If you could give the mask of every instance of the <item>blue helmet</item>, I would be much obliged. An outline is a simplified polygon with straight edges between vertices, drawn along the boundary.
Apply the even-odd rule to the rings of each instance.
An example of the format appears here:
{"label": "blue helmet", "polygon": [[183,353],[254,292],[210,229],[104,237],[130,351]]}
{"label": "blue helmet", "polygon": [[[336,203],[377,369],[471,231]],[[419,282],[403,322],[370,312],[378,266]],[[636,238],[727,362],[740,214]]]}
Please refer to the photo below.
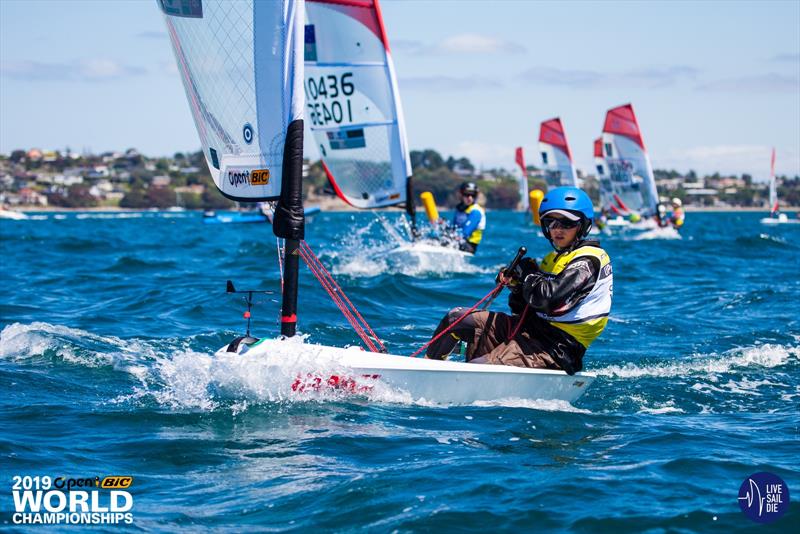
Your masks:
{"label": "blue helmet", "polygon": [[[539,209],[539,213],[540,219],[545,216],[550,212],[559,212],[566,217],[575,216],[579,217],[581,221],[581,227],[577,237],[583,238],[588,235],[593,223],[594,213],[592,202],[586,193],[577,187],[566,186],[552,189],[546,194],[541,203]],[[550,240],[550,234],[549,229],[542,223],[542,230],[545,236]]]}

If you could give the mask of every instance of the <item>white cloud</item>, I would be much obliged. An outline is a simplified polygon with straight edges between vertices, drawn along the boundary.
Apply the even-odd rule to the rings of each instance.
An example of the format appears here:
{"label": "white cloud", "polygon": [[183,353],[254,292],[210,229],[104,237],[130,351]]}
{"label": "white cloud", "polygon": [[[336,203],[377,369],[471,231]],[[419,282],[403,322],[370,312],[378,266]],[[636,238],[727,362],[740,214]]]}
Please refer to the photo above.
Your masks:
{"label": "white cloud", "polygon": [[772,57],[771,61],[779,62],[783,62],[800,63],[800,54],[796,53],[786,53],[784,54],[779,54]]}
{"label": "white cloud", "polygon": [[[765,180],[769,177],[771,152],[772,147],[764,145],[711,145],[669,150],[653,155],[653,164],[655,168],[668,169],[675,169],[682,172],[692,169],[702,175],[717,172],[724,174],[751,174],[757,182]],[[800,154],[797,149],[777,147],[776,173],[793,176],[800,175]]]}
{"label": "white cloud", "polygon": [[482,77],[455,77],[449,76],[438,75],[434,76],[428,76],[401,78],[398,82],[401,90],[419,90],[439,92],[444,91],[467,91],[481,89],[481,90],[502,88],[503,84],[495,79],[491,79]]}
{"label": "white cloud", "polygon": [[644,88],[652,89],[672,86],[683,80],[694,79],[699,71],[695,68],[683,65],[646,67],[620,72],[554,68],[550,67],[533,67],[521,73],[518,78],[527,83],[540,85],[561,86],[576,89],[593,89],[605,87]]}
{"label": "white cloud", "polygon": [[455,157],[466,157],[478,168],[482,167],[487,168],[503,167],[507,169],[514,168],[515,147],[508,145],[488,143],[477,141],[469,140],[467,141],[462,141],[444,150],[444,153],[451,154]]}
{"label": "white cloud", "polygon": [[418,53],[459,54],[520,54],[526,51],[525,47],[514,42],[491,36],[470,33],[451,36],[431,46],[420,48]]}
{"label": "white cloud", "polygon": [[729,92],[770,93],[800,93],[800,79],[796,76],[789,76],[773,73],[768,74],[731,78],[698,85],[697,90],[702,91]]}
{"label": "white cloud", "polygon": [[150,39],[163,40],[168,39],[168,34],[163,31],[145,31],[137,34],[137,37],[146,39]]}
{"label": "white cloud", "polygon": [[99,58],[93,58],[64,63],[47,63],[35,61],[17,61],[4,63],[0,68],[0,72],[3,76],[14,79],[29,81],[86,81],[93,82],[120,79],[140,75],[146,72],[143,68],[123,64],[114,60]]}

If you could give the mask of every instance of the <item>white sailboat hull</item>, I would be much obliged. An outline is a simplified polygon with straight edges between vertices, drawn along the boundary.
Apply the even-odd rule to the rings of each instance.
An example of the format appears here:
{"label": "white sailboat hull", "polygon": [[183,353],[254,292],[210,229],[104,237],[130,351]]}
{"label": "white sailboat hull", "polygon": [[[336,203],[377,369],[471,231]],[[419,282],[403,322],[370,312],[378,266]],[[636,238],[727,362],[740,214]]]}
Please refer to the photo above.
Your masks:
{"label": "white sailboat hull", "polygon": [[0,219],[19,220],[25,220],[29,217],[24,213],[13,210],[0,209]]}
{"label": "white sailboat hull", "polygon": [[772,217],[762,218],[760,222],[763,224],[796,224],[800,223],[800,218],[796,219],[790,219],[787,215],[782,213],[776,217]]}
{"label": "white sailboat hull", "polygon": [[[448,405],[455,404],[459,405],[506,400],[554,400],[572,403],[579,398],[594,380],[595,375],[581,372],[571,376],[561,371],[447,361],[441,361],[369,352],[353,347],[348,349],[299,343],[293,340],[263,340],[249,348],[240,349],[241,356],[250,359],[263,357],[266,365],[291,383],[291,390],[301,395],[333,389],[366,395],[374,388],[388,388],[413,400]],[[219,358],[232,356],[224,347],[216,353]],[[296,365],[296,371],[287,368],[287,361],[289,366]]]}

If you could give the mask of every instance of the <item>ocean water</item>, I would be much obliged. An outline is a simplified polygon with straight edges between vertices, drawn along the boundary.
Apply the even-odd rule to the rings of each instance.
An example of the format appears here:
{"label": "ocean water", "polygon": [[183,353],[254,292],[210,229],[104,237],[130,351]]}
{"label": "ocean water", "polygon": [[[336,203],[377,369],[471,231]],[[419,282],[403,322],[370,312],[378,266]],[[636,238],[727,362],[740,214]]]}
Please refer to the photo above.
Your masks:
{"label": "ocean water", "polygon": [[[268,225],[203,226],[199,213],[95,214],[40,215],[29,221],[1,221],[0,362],[0,528],[11,526],[13,475],[82,477],[132,475],[134,530],[241,530],[498,531],[798,531],[800,514],[800,225],[762,226],[756,213],[690,213],[682,235],[621,233],[599,237],[612,258],[616,277],[611,324],[586,355],[585,366],[600,377],[575,405],[550,402],[507,402],[477,406],[432,405],[385,392],[359,396],[334,394],[289,396],[279,378],[215,364],[212,353],[244,329],[242,300],[224,294],[226,278],[241,287],[279,289],[280,278],[274,237]],[[474,260],[439,264],[432,260],[398,261],[384,255],[392,239],[374,213],[325,213],[308,221],[307,239],[393,354],[410,354],[429,338],[440,317],[451,307],[473,304],[493,287],[494,273],[524,244],[540,258],[550,246],[519,213],[491,212],[484,240]],[[315,279],[301,265],[298,351],[306,344],[351,345],[359,341]],[[741,513],[737,499],[740,483],[760,470],[774,473],[786,480],[794,499],[787,514],[771,526],[755,525]],[[277,335],[278,295],[264,295],[253,312],[253,333],[261,338]],[[493,307],[504,309],[504,296]]]}

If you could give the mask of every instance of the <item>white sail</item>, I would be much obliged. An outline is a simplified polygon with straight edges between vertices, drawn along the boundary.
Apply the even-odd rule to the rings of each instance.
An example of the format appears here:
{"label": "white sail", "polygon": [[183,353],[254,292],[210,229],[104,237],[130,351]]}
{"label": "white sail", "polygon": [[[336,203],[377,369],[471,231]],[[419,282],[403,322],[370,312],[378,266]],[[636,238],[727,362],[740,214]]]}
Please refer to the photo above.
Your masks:
{"label": "white sail", "polygon": [[523,149],[522,147],[517,147],[515,154],[515,161],[520,169],[520,175],[518,180],[518,184],[520,197],[520,209],[526,212],[530,210],[530,204],[529,189],[527,168],[525,164]]}
{"label": "white sail", "polygon": [[577,187],[577,177],[570,150],[560,117],[541,122],[539,140],[539,146],[542,160],[545,179],[549,187],[572,186]]}
{"label": "white sail", "polygon": [[303,109],[302,69],[303,1],[281,0],[262,2],[251,0],[157,0],[162,11],[203,150],[214,182],[223,194],[235,200],[264,200],[277,198],[280,194],[286,132],[291,121],[302,119]]}
{"label": "white sail", "polygon": [[779,210],[777,194],[777,190],[775,170],[775,150],[773,147],[772,151],[771,162],[771,166],[769,188],[769,199],[770,211],[771,215],[776,214]]}
{"label": "white sail", "polygon": [[610,177],[615,201],[621,209],[639,214],[644,217],[655,215],[657,211],[658,198],[654,176],[649,156],[645,148],[640,129],[632,105],[628,104],[608,110],[603,130],[603,151]]}
{"label": "white sail", "polygon": [[402,110],[390,50],[377,0],[306,0],[305,52],[305,86],[308,122],[320,152],[329,179],[338,196],[353,206],[367,208],[397,204],[406,201],[406,185],[411,169]]}
{"label": "white sail", "polygon": [[613,195],[614,192],[605,159],[603,155],[603,141],[601,136],[594,141],[593,146],[594,160],[596,173],[599,185],[601,208],[614,213],[616,204]]}

